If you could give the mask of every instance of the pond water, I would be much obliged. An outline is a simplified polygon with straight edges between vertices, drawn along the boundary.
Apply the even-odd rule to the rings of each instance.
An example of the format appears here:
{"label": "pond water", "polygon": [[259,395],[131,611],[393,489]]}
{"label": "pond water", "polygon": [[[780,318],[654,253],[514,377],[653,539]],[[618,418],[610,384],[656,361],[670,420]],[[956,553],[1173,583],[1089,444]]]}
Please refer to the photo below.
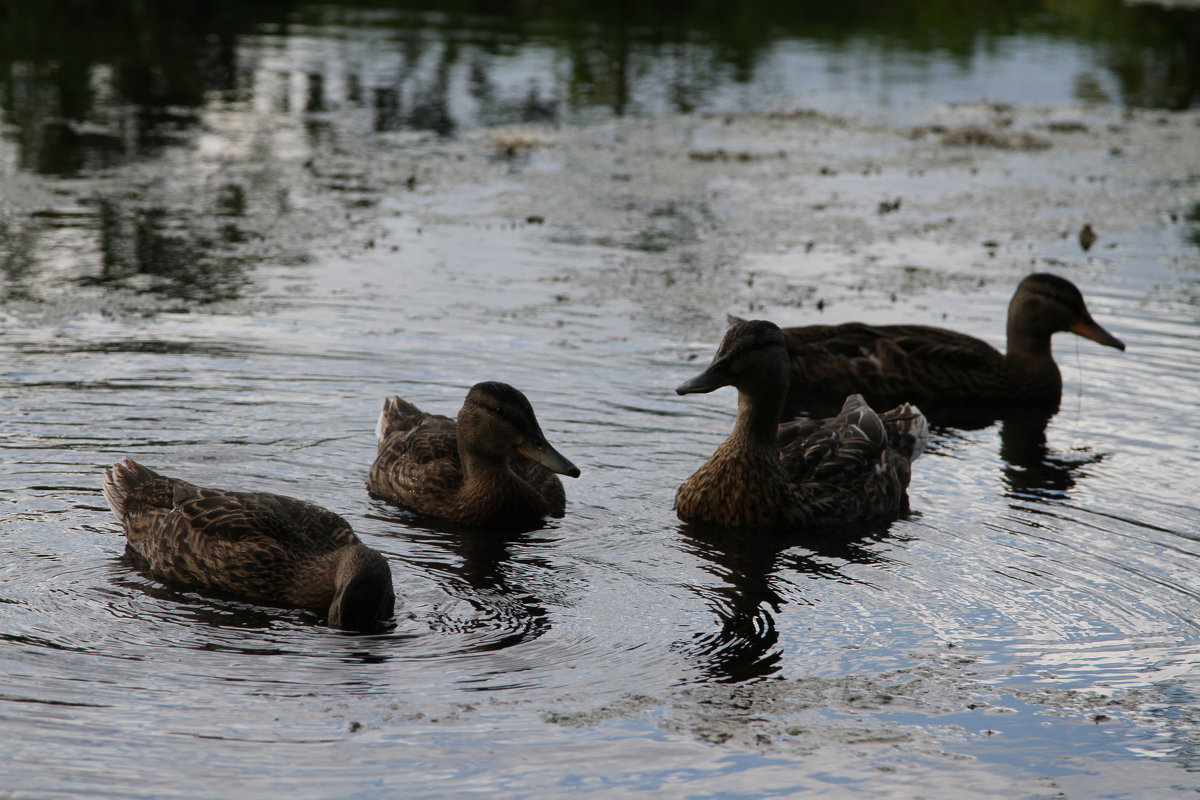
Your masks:
{"label": "pond water", "polygon": [[[1200,450],[1200,152],[1195,11],[1105,3],[984,6],[967,22],[929,4],[802,15],[767,2],[728,16],[698,8],[674,15],[515,9],[505,14],[430,6],[129,3],[67,21],[8,7],[0,98],[0,521],[0,732],[6,797],[230,797],[665,796],[1176,797],[1200,791],[1200,519],[1194,458]],[[912,517],[832,539],[751,540],[700,535],[674,519],[673,492],[730,430],[733,392],[678,398],[672,389],[711,357],[729,312],[799,323],[919,321],[966,331],[1002,347],[1006,304],[1021,276],[1049,269],[1079,284],[1096,319],[1129,346],[1124,354],[1062,333],[1054,340],[1066,390],[1044,439],[999,424],[975,430],[940,429],[912,472]],[[201,485],[289,493],[336,510],[391,561],[399,602],[395,629],[373,637],[338,633],[304,615],[167,588],[122,561],[123,539],[99,489],[102,467],[126,456]],[[447,530],[365,494],[380,401],[397,393],[428,410],[452,415],[478,380],[506,380],[526,392],[551,443],[581,468],[561,521],[509,538]],[[956,146],[954,132],[988,131],[984,146]],[[1101,238],[1085,252],[1076,234],[1088,222]]]}

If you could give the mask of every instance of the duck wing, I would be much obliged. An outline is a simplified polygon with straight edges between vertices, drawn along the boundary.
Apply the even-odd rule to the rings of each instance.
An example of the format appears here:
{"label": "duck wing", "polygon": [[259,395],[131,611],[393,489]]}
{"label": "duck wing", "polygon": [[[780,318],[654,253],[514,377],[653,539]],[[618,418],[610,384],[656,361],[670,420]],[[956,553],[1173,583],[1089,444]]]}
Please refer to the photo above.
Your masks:
{"label": "duck wing", "polygon": [[448,417],[423,412],[413,404],[398,396],[394,396],[385,399],[377,425],[376,432],[378,444],[395,434],[403,434],[430,420],[438,420],[443,423],[448,423],[452,429],[455,421]]}
{"label": "duck wing", "polygon": [[914,325],[869,326],[858,322],[832,326],[810,326],[783,330],[792,365],[791,402],[802,405],[811,396],[818,407],[828,407],[852,393],[863,393],[874,405],[886,407],[907,400],[919,402],[954,394],[968,376],[1002,373],[1003,356],[989,344],[972,336],[934,327]]}
{"label": "duck wing", "polygon": [[254,542],[273,543],[285,551],[301,554],[317,554],[330,552],[359,541],[344,518],[322,507],[290,497],[268,493],[239,492],[188,486],[176,486],[174,492],[174,512],[193,534],[208,541],[234,544]]}
{"label": "duck wing", "polygon": [[837,417],[820,420],[799,420],[780,425],[780,459],[793,485],[796,507],[813,520],[832,522],[866,519],[875,516],[897,516],[907,510],[907,489],[911,461],[924,449],[928,428],[925,419],[914,406],[902,406],[879,416],[860,394],[847,397]]}
{"label": "duck wing", "polygon": [[423,513],[439,514],[439,508],[453,498],[463,482],[454,420],[440,415],[424,414],[406,429],[395,428],[379,441],[377,456],[368,474],[367,489],[374,494],[399,502]]}
{"label": "duck wing", "polygon": [[785,423],[779,429],[780,457],[789,476],[795,482],[836,482],[848,480],[873,468],[888,445],[887,431],[879,417],[859,394],[847,398],[840,413],[835,417],[818,420],[802,420]]}
{"label": "duck wing", "polygon": [[991,345],[975,337],[941,328],[918,325],[868,325],[861,323],[847,323],[842,325],[797,327],[782,329],[787,349],[792,356],[811,351],[851,359],[879,357],[891,351],[895,356],[933,360],[949,360],[964,367],[973,363],[985,363],[999,353]]}
{"label": "duck wing", "polygon": [[313,553],[328,552],[358,541],[349,524],[340,516],[322,507],[290,497],[268,493],[240,492],[198,487],[183,480],[162,476],[130,459],[106,468],[104,483],[105,494],[132,542],[141,543],[169,529],[184,533],[200,542],[235,544],[254,541],[271,541],[286,549]]}
{"label": "duck wing", "polygon": [[128,459],[105,470],[104,492],[125,530],[128,545],[161,579],[185,585],[205,585],[237,592],[256,599],[278,599],[291,589],[292,572],[298,563],[360,542],[345,519],[322,507],[293,498],[267,493],[236,492],[198,487],[181,480],[162,476]]}

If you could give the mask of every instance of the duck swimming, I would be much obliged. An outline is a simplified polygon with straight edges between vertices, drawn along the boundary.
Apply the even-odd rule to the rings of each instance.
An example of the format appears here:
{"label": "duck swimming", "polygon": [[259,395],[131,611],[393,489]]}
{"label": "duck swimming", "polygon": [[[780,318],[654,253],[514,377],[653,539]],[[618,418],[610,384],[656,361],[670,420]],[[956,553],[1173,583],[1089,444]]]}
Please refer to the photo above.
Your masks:
{"label": "duck swimming", "polygon": [[738,412],[733,431],[701,468],[681,485],[675,496],[675,509],[681,521],[741,528],[773,528],[823,526],[899,516],[907,511],[910,464],[923,450],[929,436],[926,420],[916,407],[905,403],[884,414],[876,414],[859,394],[846,398],[836,418],[779,423],[791,372],[783,332],[768,321],[741,321],[730,327],[708,369],[677,387],[678,394],[705,393],[730,384],[738,390]]}
{"label": "duck swimming", "polygon": [[547,442],[528,400],[520,391],[502,382],[477,383],[469,391],[456,419],[426,413],[399,397],[386,399],[377,428],[377,455],[368,473],[367,488],[372,494],[397,502],[420,513],[473,527],[491,527],[509,530],[526,529],[540,525],[546,516],[562,517],[565,510],[565,493],[556,473],[577,478],[581,471]]}
{"label": "duck swimming", "polygon": [[977,417],[985,423],[1017,411],[1049,417],[1058,411],[1062,388],[1062,378],[1051,352],[1051,338],[1055,332],[1068,331],[1121,351],[1126,346],[1092,319],[1079,289],[1068,280],[1045,272],[1028,275],[1018,286],[1009,305],[1006,352],[1002,354],[981,339],[945,329],[918,325],[868,325],[860,323],[783,328],[792,371],[787,409],[826,413],[837,407],[848,394],[861,393],[874,407],[889,407],[901,402],[917,403],[932,421]]}
{"label": "duck swimming", "polygon": [[390,568],[382,554],[363,545],[344,518],[321,507],[277,494],[236,492],[199,487],[175,478],[165,477],[127,458],[105,469],[103,484],[104,496],[123,527],[129,552],[145,563],[152,575],[172,585],[214,589],[273,606],[304,608],[326,616],[331,627],[365,631],[393,616],[395,599]]}

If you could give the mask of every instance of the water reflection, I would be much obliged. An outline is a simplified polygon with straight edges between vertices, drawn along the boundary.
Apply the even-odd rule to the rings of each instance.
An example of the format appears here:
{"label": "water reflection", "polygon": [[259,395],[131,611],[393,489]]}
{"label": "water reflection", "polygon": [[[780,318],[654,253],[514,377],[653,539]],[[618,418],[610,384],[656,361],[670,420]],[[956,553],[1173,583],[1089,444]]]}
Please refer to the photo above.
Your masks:
{"label": "water reflection", "polygon": [[1007,496],[1025,499],[1040,500],[1063,499],[1075,484],[1077,474],[1082,467],[1103,460],[1102,454],[1089,454],[1071,458],[1056,454],[1047,445],[1045,432],[1050,418],[1034,415],[1030,416],[1014,416],[1002,421],[1000,431],[1001,446],[1000,455],[1005,464],[1003,471]]}
{"label": "water reflection", "polygon": [[389,511],[381,515],[371,515],[373,519],[404,526],[396,531],[423,548],[423,554],[409,557],[409,563],[439,578],[439,582],[446,593],[467,603],[475,612],[470,619],[436,613],[430,624],[441,631],[466,633],[472,637],[468,649],[478,652],[501,650],[540,638],[550,630],[550,622],[545,604],[538,596],[537,589],[522,577],[530,568],[541,574],[552,574],[552,564],[539,556],[523,553],[518,561],[513,553],[528,546],[545,546],[548,542],[532,534],[502,534],[461,528],[447,524],[431,527],[423,517],[418,527],[410,514]]}
{"label": "water reflection", "polygon": [[1188,225],[1185,236],[1188,241],[1195,246],[1200,248],[1200,203],[1196,203],[1191,205],[1184,217]]}
{"label": "water reflection", "polygon": [[[49,175],[71,175],[145,157],[181,141],[202,123],[201,109],[266,100],[270,113],[312,115],[369,109],[375,131],[415,129],[451,134],[473,126],[564,120],[603,110],[614,115],[693,111],[712,105],[728,84],[751,84],[782,41],[807,42],[850,53],[863,41],[884,41],[887,61],[936,52],[965,67],[997,46],[996,36],[1074,40],[1089,46],[1118,82],[1128,105],[1179,109],[1200,103],[1200,67],[1192,56],[1200,47],[1200,15],[1183,9],[1101,0],[1071,7],[1043,0],[980,4],[967,16],[918,0],[885,6],[865,1],[805,7],[773,0],[734,4],[687,3],[656,6],[626,3],[602,7],[559,2],[536,4],[401,2],[382,9],[366,2],[224,2],[151,5],[126,0],[103,5],[71,3],[72,25],[62,25],[63,9],[58,4],[10,3],[0,8],[0,100],[23,169]],[[1096,80],[1085,75],[1076,80],[1080,99],[1096,99]],[[360,46],[347,50],[338,44],[347,34]]]}
{"label": "water reflection", "polygon": [[[196,230],[181,226],[170,209],[159,207],[142,208],[102,199],[98,208],[101,260],[98,274],[89,280],[98,284],[118,283],[151,289],[166,296],[204,302],[236,297],[247,280],[235,259],[213,257],[211,243],[198,239]],[[228,215],[244,207],[244,196],[239,187],[225,185],[218,194],[217,214]],[[230,223],[222,229],[226,237],[236,240],[239,236],[238,229]],[[81,277],[81,282],[88,283],[88,277]]]}
{"label": "water reflection", "polygon": [[[237,297],[246,282],[240,246],[256,237],[251,220],[287,213],[304,180],[289,169],[367,142],[374,133],[413,130],[449,136],[482,126],[589,121],[600,117],[722,110],[743,92],[793,103],[818,91],[837,91],[841,62],[878,45],[884,73],[904,74],[909,60],[942,59],[962,72],[982,71],[996,54],[998,30],[1018,49],[1047,41],[1084,49],[1111,75],[1127,105],[1184,109],[1200,102],[1200,13],[1100,0],[1078,7],[1038,1],[984,4],[967,17],[918,0],[898,6],[861,2],[812,7],[767,0],[735,4],[673,4],[669,6],[405,2],[380,8],[370,3],[234,2],[150,4],[126,0],[98,6],[71,2],[72,25],[64,26],[61,4],[0,4],[0,165],[59,179],[87,177],[131,163],[191,161],[171,173],[151,176],[152,193],[104,183],[68,186],[50,211],[4,216],[0,257],[11,295],[41,301],[66,279],[151,293],[191,303]],[[1076,79],[1076,96],[1096,100],[1102,83],[1090,70]],[[230,164],[257,169],[258,180],[228,179]],[[374,202],[357,190],[343,198],[348,205]],[[875,77],[863,76],[863,92],[873,97]],[[174,193],[178,203],[142,198]],[[939,92],[921,83],[920,94]]]}
{"label": "water reflection", "polygon": [[[751,84],[781,41],[820,43],[833,51],[853,49],[861,39],[890,42],[889,59],[939,51],[967,67],[976,55],[994,46],[993,35],[1074,38],[1091,46],[1120,83],[1126,104],[1184,109],[1200,102],[1200,67],[1190,55],[1200,46],[1200,15],[1177,9],[1096,1],[1078,9],[1042,2],[984,4],[969,18],[914,0],[901,7],[859,2],[809,8],[765,0],[754,3],[659,7],[624,4],[617,10],[559,3],[498,8],[492,3],[403,3],[385,10],[351,3],[267,3],[145,4],[128,1],[97,7],[74,3],[72,26],[62,27],[62,8],[43,4],[6,4],[0,11],[0,103],[23,170],[64,177],[125,163],[189,141],[209,110],[231,108],[287,116],[343,115],[329,122],[351,133],[355,109],[369,112],[372,131],[427,130],[448,136],[470,127],[592,118],[598,110],[617,115],[691,111],[713,106],[728,84]],[[1095,99],[1094,79],[1077,81],[1083,99]],[[338,44],[347,34],[360,45],[349,52]]]}
{"label": "water reflection", "polygon": [[715,615],[720,626],[713,631],[696,634],[691,641],[675,645],[694,659],[707,678],[724,682],[739,682],[768,676],[780,670],[782,658],[775,618],[787,602],[808,603],[798,592],[799,583],[812,577],[846,583],[855,581],[842,570],[846,563],[870,564],[883,560],[872,545],[889,538],[891,521],[852,526],[842,530],[781,536],[724,529],[706,525],[686,524],[680,526],[685,548],[708,563],[705,569],[725,583],[719,586],[691,586]]}
{"label": "water reflection", "polygon": [[[113,613],[120,617],[135,616],[124,605],[133,594],[155,601],[160,612],[190,638],[196,625],[215,630],[234,629],[246,632],[268,632],[285,620],[304,621],[315,624],[319,621],[318,615],[299,609],[269,608],[255,605],[215,591],[198,592],[161,583],[145,571],[145,561],[127,548],[118,563],[129,571],[111,576],[111,584],[125,593],[113,595]],[[203,649],[234,649],[240,652],[263,652],[262,648],[241,649],[227,643],[205,642],[199,646]],[[153,613],[150,624],[154,625],[163,620]],[[283,652],[270,647],[272,653]]]}
{"label": "water reflection", "polygon": [[151,293],[166,298],[202,303],[238,297],[248,283],[245,259],[227,251],[223,245],[244,241],[245,233],[230,218],[243,199],[239,187],[226,185],[217,194],[216,214],[212,218],[186,219],[187,210],[140,203],[115,197],[102,197],[83,206],[41,209],[28,219],[0,220],[0,231],[6,242],[0,246],[0,291],[12,298],[39,301],[70,294],[75,286],[116,288]]}
{"label": "water reflection", "polygon": [[60,177],[112,166],[156,151],[177,141],[179,133],[199,122],[194,110],[203,104],[209,89],[226,89],[232,74],[233,39],[249,21],[232,17],[230,4],[181,4],[149,5],[133,2],[117,2],[100,6],[86,3],[55,4],[7,3],[0,7],[0,103],[18,146],[19,165],[27,170]]}

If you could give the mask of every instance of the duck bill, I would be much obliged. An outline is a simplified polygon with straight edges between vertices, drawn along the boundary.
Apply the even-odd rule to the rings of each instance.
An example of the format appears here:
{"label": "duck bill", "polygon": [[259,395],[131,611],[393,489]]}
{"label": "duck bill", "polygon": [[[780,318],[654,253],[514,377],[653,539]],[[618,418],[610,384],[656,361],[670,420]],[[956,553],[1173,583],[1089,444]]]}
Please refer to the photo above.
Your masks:
{"label": "duck bill", "polygon": [[727,359],[718,357],[700,374],[679,385],[676,389],[677,394],[683,395],[694,393],[707,393],[732,384],[733,378]]}
{"label": "duck bill", "polygon": [[1077,320],[1067,329],[1071,332],[1106,346],[1113,347],[1122,351],[1126,349],[1124,343],[1109,333],[1091,318],[1088,316]]}
{"label": "duck bill", "polygon": [[580,470],[571,462],[558,452],[542,437],[529,437],[517,449],[517,453],[523,457],[553,472],[575,478],[580,475]]}

